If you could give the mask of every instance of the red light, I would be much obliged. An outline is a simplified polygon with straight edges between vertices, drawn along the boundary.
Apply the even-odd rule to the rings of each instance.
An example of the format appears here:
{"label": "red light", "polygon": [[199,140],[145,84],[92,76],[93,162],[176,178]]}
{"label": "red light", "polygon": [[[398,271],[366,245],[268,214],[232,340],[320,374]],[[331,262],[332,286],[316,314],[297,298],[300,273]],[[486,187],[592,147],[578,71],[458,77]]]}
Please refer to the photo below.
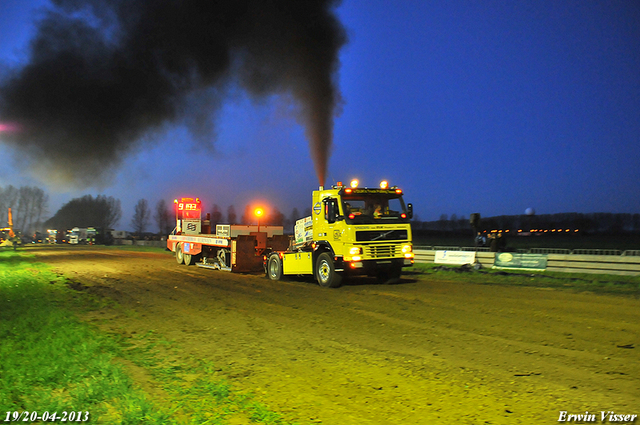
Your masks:
{"label": "red light", "polygon": [[351,215],[350,213],[348,217],[351,219],[354,219],[355,217],[355,216],[352,212]]}
{"label": "red light", "polygon": [[397,194],[401,194],[402,192],[402,190],[401,189],[396,189],[395,191]]}
{"label": "red light", "polygon": [[178,210],[185,211],[195,211],[199,210],[198,205],[199,204],[193,203],[178,203]]}
{"label": "red light", "polygon": [[401,216],[401,218],[404,218],[402,219],[406,218],[406,214],[404,213],[402,213]]}
{"label": "red light", "polygon": [[352,189],[348,188],[346,190],[345,188],[345,193],[352,193]]}

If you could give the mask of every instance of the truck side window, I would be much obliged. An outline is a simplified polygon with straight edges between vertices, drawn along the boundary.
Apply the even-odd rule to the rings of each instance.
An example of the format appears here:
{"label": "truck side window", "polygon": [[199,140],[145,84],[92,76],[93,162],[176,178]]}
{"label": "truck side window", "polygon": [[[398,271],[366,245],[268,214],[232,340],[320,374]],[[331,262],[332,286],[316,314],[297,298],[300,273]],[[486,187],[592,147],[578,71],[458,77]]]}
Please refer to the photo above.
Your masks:
{"label": "truck side window", "polygon": [[338,215],[338,208],[337,204],[336,199],[326,199],[324,202],[324,206],[325,218],[328,223],[335,223],[337,215]]}

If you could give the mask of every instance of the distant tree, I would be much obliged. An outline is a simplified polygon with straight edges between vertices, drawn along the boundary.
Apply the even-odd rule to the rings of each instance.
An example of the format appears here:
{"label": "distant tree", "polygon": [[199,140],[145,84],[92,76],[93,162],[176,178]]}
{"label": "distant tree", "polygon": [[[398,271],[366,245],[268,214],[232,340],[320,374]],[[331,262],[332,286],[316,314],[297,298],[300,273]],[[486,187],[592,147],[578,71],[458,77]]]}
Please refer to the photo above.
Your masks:
{"label": "distant tree", "polygon": [[282,224],[284,228],[285,233],[289,233],[293,231],[296,221],[301,218],[300,214],[298,209],[294,207],[289,217],[284,219]]}
{"label": "distant tree", "polygon": [[439,223],[438,221],[440,230],[446,230],[448,226],[448,218],[447,214],[443,214],[440,216]]}
{"label": "distant tree", "polygon": [[285,217],[284,214],[281,213],[278,208],[275,207],[269,212],[268,217],[268,221],[271,225],[278,226],[283,226]]}
{"label": "distant tree", "polygon": [[157,202],[155,210],[154,219],[158,227],[160,235],[168,235],[172,230],[174,225],[166,200],[162,199]]}
{"label": "distant tree", "polygon": [[135,233],[139,235],[142,235],[149,223],[151,214],[148,204],[148,201],[145,199],[139,199],[135,207],[134,214],[131,223]]}
{"label": "distant tree", "polygon": [[217,204],[213,204],[211,212],[210,223],[211,221],[211,228],[214,229],[216,225],[222,223],[223,219],[223,215],[218,205]]}
{"label": "distant tree", "polygon": [[453,213],[455,214],[451,214],[450,219],[450,226],[451,230],[457,230],[458,218],[457,214]]}
{"label": "distant tree", "polygon": [[45,227],[60,229],[69,229],[75,227],[87,227],[94,226],[99,227],[105,230],[113,228],[119,221],[122,214],[120,200],[102,195],[100,195],[94,198],[90,195],[86,195],[80,198],[75,198],[65,204],[57,211],[55,215],[44,223]]}
{"label": "distant tree", "polygon": [[294,223],[299,219],[303,217],[300,216],[300,214],[298,209],[294,207],[290,216],[290,220],[293,224]]}
{"label": "distant tree", "polygon": [[241,219],[241,224],[245,225],[249,225],[256,222],[257,218],[255,217],[253,213],[253,209],[251,205],[246,205],[243,213]]}
{"label": "distant tree", "polygon": [[227,220],[229,224],[237,224],[237,214],[233,205],[232,205],[228,207],[227,212]]}

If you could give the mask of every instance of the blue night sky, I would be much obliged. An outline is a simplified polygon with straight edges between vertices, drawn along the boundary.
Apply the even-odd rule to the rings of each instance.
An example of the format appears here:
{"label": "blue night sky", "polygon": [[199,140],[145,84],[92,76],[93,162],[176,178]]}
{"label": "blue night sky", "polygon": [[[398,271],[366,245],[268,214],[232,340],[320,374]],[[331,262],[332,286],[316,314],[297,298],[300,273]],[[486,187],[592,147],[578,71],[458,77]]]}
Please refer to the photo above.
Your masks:
{"label": "blue night sky", "polygon": [[[421,220],[437,220],[441,214],[464,216],[476,211],[486,216],[523,214],[530,206],[539,214],[578,212],[640,213],[640,3],[636,1],[380,1],[346,0],[334,10],[347,31],[348,42],[341,50],[337,81],[343,100],[334,123],[334,137],[325,185],[357,178],[365,185],[376,186],[382,178],[402,188]],[[123,215],[118,228],[128,229],[135,202],[145,197],[153,207],[160,198],[170,201],[181,196],[199,196],[207,207],[216,202],[224,212],[232,204],[240,215],[246,204],[258,202],[278,207],[287,217],[295,206],[301,211],[310,206],[311,191],[319,186],[305,134],[286,99],[272,95],[257,102],[237,87],[227,95],[219,112],[210,117],[216,128],[213,148],[193,140],[185,126],[168,124],[148,135],[101,183],[79,189],[47,179],[47,171],[4,144],[0,144],[5,166],[0,169],[0,186],[37,185],[49,192],[51,216],[65,202],[85,194],[114,196],[122,201]],[[18,69],[29,59],[28,42],[35,32],[39,8],[48,7],[48,1],[0,1],[0,72]],[[68,152],[65,167],[75,167],[74,152]]]}

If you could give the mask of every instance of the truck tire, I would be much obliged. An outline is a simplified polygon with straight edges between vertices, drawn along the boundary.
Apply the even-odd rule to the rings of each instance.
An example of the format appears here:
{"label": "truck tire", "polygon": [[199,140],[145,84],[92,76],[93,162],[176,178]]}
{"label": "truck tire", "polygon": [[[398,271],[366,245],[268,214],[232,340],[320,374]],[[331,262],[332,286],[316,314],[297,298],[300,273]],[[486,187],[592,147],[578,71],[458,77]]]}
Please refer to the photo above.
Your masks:
{"label": "truck tire", "polygon": [[182,250],[182,245],[181,243],[177,243],[175,247],[175,254],[176,260],[178,264],[184,264],[184,254]]}
{"label": "truck tire", "polygon": [[195,255],[184,253],[183,252],[184,264],[188,266],[193,265],[197,262],[199,258],[199,254],[197,255]]}
{"label": "truck tire", "polygon": [[279,256],[280,255],[275,254],[270,256],[267,265],[267,277],[271,280],[277,281],[278,280],[282,280],[283,276],[283,268],[282,261]]}
{"label": "truck tire", "polygon": [[315,271],[316,279],[320,286],[332,288],[336,288],[340,286],[342,281],[342,275],[335,271],[334,261],[331,255],[327,252],[323,252],[317,258]]}

